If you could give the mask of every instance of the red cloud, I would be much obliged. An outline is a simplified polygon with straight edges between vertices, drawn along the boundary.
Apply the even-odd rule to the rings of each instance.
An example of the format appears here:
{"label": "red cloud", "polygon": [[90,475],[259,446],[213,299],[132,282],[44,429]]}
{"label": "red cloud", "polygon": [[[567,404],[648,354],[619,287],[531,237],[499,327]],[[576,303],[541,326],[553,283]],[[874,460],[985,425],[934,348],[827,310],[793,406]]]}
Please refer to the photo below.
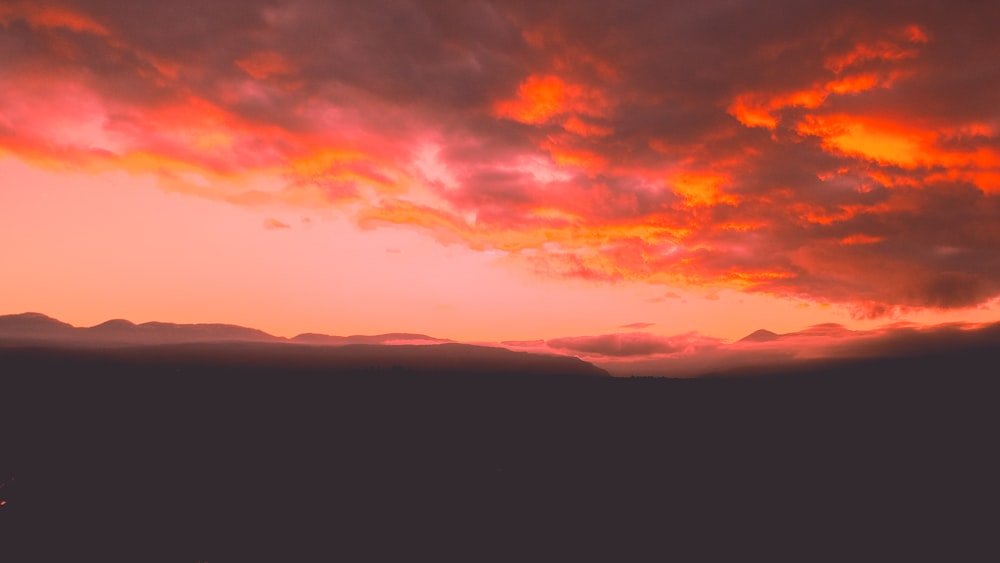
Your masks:
{"label": "red cloud", "polygon": [[159,176],[163,188],[249,205],[276,201],[299,207],[340,206],[367,227],[388,223],[414,226],[444,241],[507,253],[508,259],[545,275],[729,288],[843,304],[866,316],[901,308],[974,306],[1000,294],[1000,225],[1000,138],[995,93],[1000,87],[992,9],[980,3],[943,11],[937,3],[918,0],[890,10],[835,1],[812,6],[790,3],[765,10],[746,0],[708,11],[666,5],[653,12],[633,2],[540,5],[500,1],[472,3],[460,10],[401,0],[370,11],[350,2],[205,3],[161,8],[114,0],[102,3],[17,2],[0,6],[0,152],[45,166],[89,171],[115,169]]}

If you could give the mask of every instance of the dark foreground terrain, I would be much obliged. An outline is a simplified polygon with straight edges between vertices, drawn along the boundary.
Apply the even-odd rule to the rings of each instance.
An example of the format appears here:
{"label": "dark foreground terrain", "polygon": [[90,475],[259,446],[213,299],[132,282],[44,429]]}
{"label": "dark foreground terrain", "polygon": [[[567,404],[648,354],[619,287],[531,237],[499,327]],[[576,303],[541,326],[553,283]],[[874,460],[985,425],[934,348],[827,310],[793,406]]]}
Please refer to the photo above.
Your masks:
{"label": "dark foreground terrain", "polygon": [[155,354],[0,348],[0,475],[0,561],[485,561],[665,560],[663,553],[726,560],[996,560],[1000,467],[997,350],[974,349],[939,356],[854,363],[783,376],[698,380],[632,379],[558,374],[408,370],[405,366],[327,370],[310,364],[212,358],[179,350]]}

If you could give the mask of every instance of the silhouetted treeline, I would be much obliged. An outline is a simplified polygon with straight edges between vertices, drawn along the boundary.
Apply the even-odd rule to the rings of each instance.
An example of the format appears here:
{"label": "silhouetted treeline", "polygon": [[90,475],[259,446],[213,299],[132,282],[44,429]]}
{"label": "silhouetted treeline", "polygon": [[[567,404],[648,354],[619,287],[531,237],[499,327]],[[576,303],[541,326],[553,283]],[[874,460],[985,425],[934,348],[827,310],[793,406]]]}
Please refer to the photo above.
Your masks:
{"label": "silhouetted treeline", "polygon": [[680,549],[709,559],[898,560],[917,554],[936,560],[980,560],[996,530],[998,462],[997,351],[979,348],[956,355],[825,365],[807,373],[769,377],[691,380],[641,379],[502,373],[323,370],[228,358],[224,363],[132,355],[6,349],[0,355],[1,468],[16,478],[3,492],[12,499],[0,511],[4,551],[27,550],[10,561],[65,560],[53,554],[75,553],[78,560],[116,561],[543,560],[635,560]]}

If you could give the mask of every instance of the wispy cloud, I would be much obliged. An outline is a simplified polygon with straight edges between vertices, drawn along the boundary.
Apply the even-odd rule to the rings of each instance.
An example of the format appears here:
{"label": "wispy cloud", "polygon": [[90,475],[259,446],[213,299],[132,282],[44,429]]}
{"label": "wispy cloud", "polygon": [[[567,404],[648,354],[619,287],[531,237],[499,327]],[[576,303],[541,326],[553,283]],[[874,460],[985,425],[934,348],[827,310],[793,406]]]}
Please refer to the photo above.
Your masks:
{"label": "wispy cloud", "polygon": [[635,322],[637,323],[632,323],[624,325],[619,326],[618,328],[635,329],[639,330],[655,326],[656,323],[642,322]]}
{"label": "wispy cloud", "polygon": [[264,225],[265,229],[271,230],[280,229],[287,229],[291,228],[289,225],[279,220],[273,218],[269,218],[265,220]]}

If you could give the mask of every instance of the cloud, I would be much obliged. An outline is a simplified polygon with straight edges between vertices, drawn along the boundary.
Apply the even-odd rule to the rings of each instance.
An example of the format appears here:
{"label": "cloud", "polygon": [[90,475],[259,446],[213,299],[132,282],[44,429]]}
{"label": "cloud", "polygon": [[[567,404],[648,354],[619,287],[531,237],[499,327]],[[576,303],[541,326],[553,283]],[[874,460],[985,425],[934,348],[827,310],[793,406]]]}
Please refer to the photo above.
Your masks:
{"label": "cloud", "polygon": [[503,341],[499,344],[510,347],[517,348],[535,348],[544,347],[545,341],[541,339],[534,340],[508,341]]}
{"label": "cloud", "polygon": [[265,229],[271,230],[282,229],[287,229],[291,228],[289,225],[278,220],[273,218],[269,218],[265,220],[264,225]]}
{"label": "cloud", "polygon": [[46,167],[87,171],[118,170],[159,176],[162,188],[245,205],[275,204],[344,209],[367,229],[389,224],[413,227],[443,242],[505,252],[509,260],[541,275],[602,281],[635,280],[677,287],[708,286],[842,304],[860,316],[879,317],[904,309],[971,307],[1000,295],[1000,119],[994,93],[1000,88],[995,31],[1000,7],[978,2],[943,3],[922,0],[891,7],[840,0],[820,4],[735,2],[651,5],[645,2],[385,2],[372,9],[355,2],[217,0],[159,7],[118,0],[85,0],[77,3],[15,2],[0,6],[0,152]]}
{"label": "cloud", "polygon": [[648,327],[655,326],[656,323],[641,322],[632,323],[623,325],[617,328],[636,329],[643,329]]}
{"label": "cloud", "polygon": [[[746,339],[727,344],[719,342],[690,346],[681,352],[662,354],[638,350],[633,354],[609,354],[605,348],[591,347],[586,352],[594,355],[587,358],[615,375],[635,375],[681,377],[693,377],[714,374],[741,375],[789,373],[837,362],[865,359],[913,357],[929,354],[956,354],[959,358],[964,351],[1000,345],[1000,323],[986,324],[958,323],[924,326],[902,323],[889,324],[872,330],[851,330],[837,323],[825,323],[794,332],[763,338]],[[679,337],[661,337],[664,342],[674,342]]]}
{"label": "cloud", "polygon": [[646,299],[647,302],[654,303],[661,303],[666,301],[669,299],[681,299],[683,300],[682,296],[674,292],[668,292],[662,296],[651,297]]}
{"label": "cloud", "polygon": [[717,340],[692,334],[667,337],[641,332],[639,333],[618,333],[595,336],[568,337],[546,340],[547,346],[551,348],[589,356],[622,357],[640,356],[645,357],[653,355],[672,354],[687,352],[699,347],[714,345]]}

